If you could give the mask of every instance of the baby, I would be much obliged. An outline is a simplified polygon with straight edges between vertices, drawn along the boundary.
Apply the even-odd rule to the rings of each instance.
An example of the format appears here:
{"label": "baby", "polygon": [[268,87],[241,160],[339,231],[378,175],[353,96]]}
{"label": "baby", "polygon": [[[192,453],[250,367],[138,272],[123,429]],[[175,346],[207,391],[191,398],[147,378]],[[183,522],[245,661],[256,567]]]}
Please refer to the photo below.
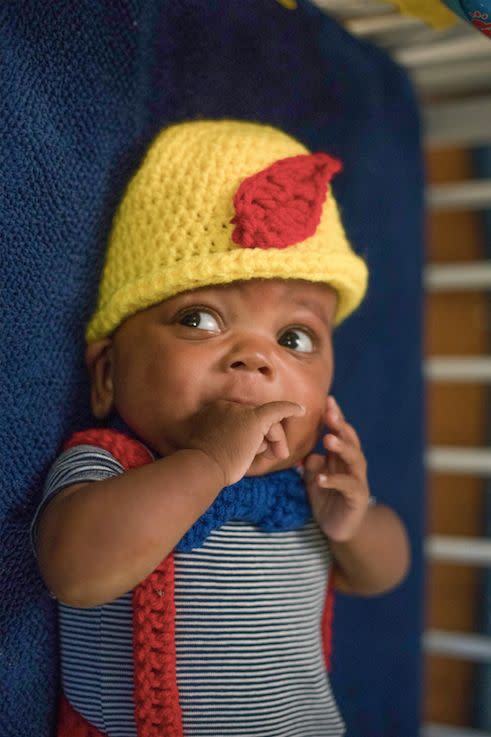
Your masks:
{"label": "baby", "polygon": [[[407,572],[409,556],[405,530],[393,510],[372,503],[361,442],[329,391],[334,372],[333,329],[360,304],[366,289],[367,268],[347,242],[329,182],[341,165],[325,153],[314,154],[280,130],[254,123],[226,120],[185,122],[160,132],[126,191],[114,221],[96,309],[88,327],[86,359],[91,379],[91,403],[98,427],[73,435],[50,471],[33,527],[34,542],[44,582],[59,602],[63,693],[58,720],[58,737],[196,737],[201,736],[318,737],[345,733],[326,675],[330,617],[328,584],[351,594],[374,595],[396,586]],[[324,429],[325,454],[311,452]]]}

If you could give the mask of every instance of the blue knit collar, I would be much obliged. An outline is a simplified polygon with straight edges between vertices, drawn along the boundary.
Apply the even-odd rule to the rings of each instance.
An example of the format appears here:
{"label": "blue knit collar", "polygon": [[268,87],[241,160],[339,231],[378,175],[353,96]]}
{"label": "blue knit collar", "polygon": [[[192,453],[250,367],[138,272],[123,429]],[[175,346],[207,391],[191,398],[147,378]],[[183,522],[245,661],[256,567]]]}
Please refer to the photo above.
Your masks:
{"label": "blue knit collar", "polygon": [[182,538],[176,547],[179,551],[187,551],[200,546],[212,531],[233,520],[247,522],[257,526],[268,533],[295,529],[303,526],[312,516],[306,497],[303,481],[298,472],[293,469],[289,469],[260,476],[242,478],[239,482],[224,488],[209,508],[195,523]]}
{"label": "blue knit collar", "polygon": [[[264,531],[269,532],[285,531],[299,528],[312,518],[311,511],[306,496],[304,484],[300,473],[294,469],[286,469],[261,476],[245,477],[238,482],[223,489],[213,503],[185,534],[176,546],[176,550],[183,552],[198,548],[202,545],[210,533],[230,521],[243,521],[257,526]],[[119,416],[112,416],[108,426],[136,440],[141,441]],[[159,457],[155,450],[150,449],[155,457]]]}

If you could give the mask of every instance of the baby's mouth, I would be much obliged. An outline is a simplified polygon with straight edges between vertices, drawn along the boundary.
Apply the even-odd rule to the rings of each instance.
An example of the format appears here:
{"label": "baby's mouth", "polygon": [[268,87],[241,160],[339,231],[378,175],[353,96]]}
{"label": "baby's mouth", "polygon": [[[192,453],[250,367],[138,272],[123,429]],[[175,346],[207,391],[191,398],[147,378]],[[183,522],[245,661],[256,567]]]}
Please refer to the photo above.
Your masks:
{"label": "baby's mouth", "polygon": [[254,407],[260,406],[261,403],[247,398],[239,397],[225,397],[223,401],[227,401],[243,405]]}

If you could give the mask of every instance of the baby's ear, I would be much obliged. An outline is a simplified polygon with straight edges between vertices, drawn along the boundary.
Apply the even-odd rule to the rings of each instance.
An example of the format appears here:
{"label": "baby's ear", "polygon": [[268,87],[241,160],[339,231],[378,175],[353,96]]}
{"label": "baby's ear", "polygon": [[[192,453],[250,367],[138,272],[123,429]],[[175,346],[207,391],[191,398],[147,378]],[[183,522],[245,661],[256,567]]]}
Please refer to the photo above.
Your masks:
{"label": "baby's ear", "polygon": [[107,417],[112,410],[114,401],[113,390],[113,354],[111,338],[107,337],[89,344],[86,349],[85,358],[91,382],[91,405],[93,415],[98,419],[103,419]]}

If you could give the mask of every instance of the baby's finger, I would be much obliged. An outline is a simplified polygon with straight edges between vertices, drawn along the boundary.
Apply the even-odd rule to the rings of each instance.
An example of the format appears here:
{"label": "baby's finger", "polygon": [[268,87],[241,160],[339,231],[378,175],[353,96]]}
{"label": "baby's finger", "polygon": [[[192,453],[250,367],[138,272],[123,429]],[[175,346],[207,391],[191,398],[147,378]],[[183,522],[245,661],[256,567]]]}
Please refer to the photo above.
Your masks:
{"label": "baby's finger", "polygon": [[342,436],[346,436],[347,424],[343,414],[333,397],[328,397],[327,405],[326,406],[325,421],[326,425],[336,434]]}
{"label": "baby's finger", "polygon": [[264,438],[268,443],[273,454],[277,458],[287,458],[289,454],[289,450],[285,432],[284,429],[280,423],[276,423],[270,427]]}
{"label": "baby's finger", "polygon": [[274,423],[278,423],[287,418],[295,416],[301,416],[305,414],[305,408],[298,404],[286,401],[274,401],[254,408],[254,412],[260,421],[260,424],[264,434],[266,434]]}
{"label": "baby's finger", "polygon": [[279,422],[272,425],[271,426],[265,435],[266,439],[271,442],[276,442],[280,440],[284,435],[284,431],[282,426]]}
{"label": "baby's finger", "polygon": [[257,454],[261,454],[267,450],[268,446],[266,440],[263,440],[259,448],[258,449]]}
{"label": "baby's finger", "polygon": [[344,422],[342,426],[341,432],[339,433],[342,438],[350,442],[359,449],[361,449],[361,443],[357,433],[353,426],[346,422]]}
{"label": "baby's finger", "polygon": [[328,427],[341,437],[349,440],[354,443],[357,447],[361,448],[361,444],[355,429],[346,421],[342,412],[333,397],[330,396],[327,403],[325,420]]}
{"label": "baby's finger", "polygon": [[341,420],[344,420],[344,415],[340,407],[332,394],[327,397],[327,405],[326,410],[336,414],[340,417]]}
{"label": "baby's finger", "polygon": [[358,482],[350,476],[345,474],[319,474],[316,479],[318,487],[322,489],[332,489],[341,493],[347,500],[356,498],[360,493],[360,486]]}
{"label": "baby's finger", "polygon": [[323,437],[323,446],[329,451],[337,454],[355,476],[363,477],[366,471],[366,461],[364,456],[360,449],[350,442],[333,434],[329,434]]}
{"label": "baby's finger", "polygon": [[310,453],[305,460],[304,469],[304,476],[307,481],[314,477],[318,473],[327,470],[326,465],[326,457],[318,453]]}
{"label": "baby's finger", "polygon": [[361,443],[358,435],[352,425],[343,420],[332,421],[330,417],[326,415],[326,425],[333,435],[334,434],[359,449],[361,449]]}

